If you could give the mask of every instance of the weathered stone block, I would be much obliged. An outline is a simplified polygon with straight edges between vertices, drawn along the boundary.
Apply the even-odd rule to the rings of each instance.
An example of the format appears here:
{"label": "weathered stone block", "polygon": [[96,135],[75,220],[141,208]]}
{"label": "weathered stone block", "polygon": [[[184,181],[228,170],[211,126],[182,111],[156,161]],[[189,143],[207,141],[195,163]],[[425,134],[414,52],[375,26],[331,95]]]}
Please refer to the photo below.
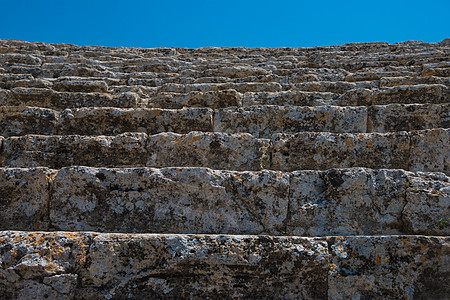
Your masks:
{"label": "weathered stone block", "polygon": [[396,168],[408,170],[410,165],[409,164],[410,138],[406,132],[361,134],[339,133],[323,133],[305,132],[292,135],[280,134],[274,135],[269,150],[271,157],[270,169],[287,171],[315,169],[323,170],[331,168],[365,167],[368,168]]}
{"label": "weathered stone block", "polygon": [[[437,192],[431,188],[425,188],[428,180],[426,175],[396,170],[348,169],[334,169],[326,171],[300,171],[285,173],[272,171],[250,172],[219,171],[202,168],[171,168],[155,169],[149,168],[115,169],[74,167],[62,169],[55,180],[50,215],[52,225],[61,230],[88,230],[122,232],[193,233],[261,234],[317,236],[332,235],[414,234],[449,234],[450,226],[441,227],[438,222],[448,214],[449,201],[448,178],[444,175],[433,184],[439,187],[440,198],[433,198]],[[419,206],[413,204],[418,201],[427,201]]]}
{"label": "weathered stone block", "polygon": [[98,78],[68,77],[60,77],[53,85],[54,89],[61,92],[79,92],[90,93],[94,92],[105,93],[108,91],[108,87],[105,81],[101,80],[98,80]]}
{"label": "weathered stone block", "polygon": [[404,227],[415,234],[450,235],[450,181],[448,177],[441,173],[428,173],[418,172],[408,176],[409,186],[406,192],[406,204],[402,212],[402,220]]}
{"label": "weathered stone block", "polygon": [[5,137],[12,136],[16,136],[28,134],[45,134],[49,135],[55,133],[59,115],[59,113],[50,109],[33,107],[13,106],[0,106],[0,135]]}
{"label": "weathered stone block", "polygon": [[300,171],[292,173],[290,182],[289,217],[285,222],[286,230],[289,234],[307,236],[342,235],[363,235],[407,233],[402,227],[401,218],[402,209],[406,203],[405,194],[407,183],[407,178],[404,171],[394,170],[346,169],[330,170],[321,172],[313,171]]}
{"label": "weathered stone block", "polygon": [[418,85],[412,85],[410,86],[406,85],[391,87],[387,87],[376,89],[360,88],[348,91],[339,98],[340,105],[384,105],[396,103],[401,104],[430,103],[446,103],[450,93],[449,88],[444,85],[434,84],[429,85],[423,84]]}
{"label": "weathered stone block", "polygon": [[352,298],[371,299],[377,298],[388,299],[445,299],[450,292],[448,283],[450,251],[450,241],[448,237],[400,236],[381,236],[377,237],[332,237],[328,239],[330,254],[330,270],[328,280],[328,299]]}
{"label": "weathered stone block", "polygon": [[[77,284],[78,277],[85,272],[86,263],[89,256],[89,250],[94,234],[86,233],[64,233],[20,232],[6,231],[0,233],[0,249],[2,249],[0,259],[0,294],[4,297],[8,297],[12,299],[62,299],[67,300],[76,298]],[[88,282],[84,281],[85,285],[89,286]]]}
{"label": "weathered stone block", "polygon": [[147,152],[146,147],[147,139],[147,135],[143,133],[126,133],[115,136],[78,136],[74,135],[62,136],[47,136],[31,135],[20,137],[11,137],[4,140],[4,150],[0,157],[0,161],[4,166],[15,167],[31,167],[44,166],[52,168],[60,168],[75,165],[98,166],[112,167],[117,166],[145,166],[147,158]]}
{"label": "weathered stone block", "polygon": [[275,92],[249,92],[244,94],[242,101],[242,106],[247,107],[261,105],[296,106],[309,106],[330,105],[334,105],[333,98],[337,95],[329,92],[311,92],[292,90],[287,91]]}
{"label": "weathered stone block", "polygon": [[450,112],[450,104],[445,103],[443,104],[395,104],[380,106],[372,106],[368,107],[368,122],[369,132],[380,132],[401,131],[422,130],[432,128],[446,128],[450,127],[450,120],[449,116]]}
{"label": "weathered stone block", "polygon": [[109,106],[112,107],[137,107],[138,96],[130,93],[125,93],[113,96],[113,95],[103,93],[67,92],[57,92],[51,89],[43,88],[28,88],[18,87],[10,90],[6,97],[2,101],[4,105],[16,106],[21,105],[33,106],[60,109],[84,107]]}
{"label": "weathered stone block", "polygon": [[191,298],[266,297],[270,295],[277,298],[325,298],[327,291],[327,272],[329,267],[327,243],[323,240],[293,237],[194,235],[139,235],[76,233],[37,233],[3,232],[0,235],[0,246],[3,250],[0,258],[3,262],[0,268],[0,292],[13,298],[31,296],[35,293],[42,292],[42,296],[53,299],[83,299],[104,298],[117,299],[134,297],[155,298],[165,297],[178,298]]}
{"label": "weathered stone block", "polygon": [[106,135],[118,134],[125,132],[143,132],[149,134],[155,134],[165,132],[187,133],[191,131],[212,131],[212,121],[213,111],[206,108],[190,108],[177,110],[167,109],[131,109],[109,108],[80,108],[82,109],[66,110],[62,113],[58,133],[63,134]]}
{"label": "weathered stone block", "polygon": [[48,202],[50,197],[49,182],[57,172],[44,168],[23,169],[15,168],[0,168],[0,230],[48,230],[48,224],[47,216],[48,208]]}
{"label": "weathered stone block", "polygon": [[233,106],[242,106],[241,102],[242,94],[237,92],[234,90],[221,90],[217,91],[193,92],[183,94],[175,93],[168,93],[160,94],[148,100],[148,107],[152,107],[167,108],[171,109],[176,108],[180,109],[184,107],[200,107],[221,108]]}
{"label": "weathered stone block", "polygon": [[214,131],[218,132],[235,133],[242,132],[249,133],[260,138],[269,138],[276,133],[293,133],[305,131],[320,132],[324,131],[333,132],[365,132],[367,127],[366,123],[367,115],[365,108],[361,107],[343,107],[329,106],[309,107],[255,106],[254,107],[217,109],[214,119]]}
{"label": "weathered stone block", "polygon": [[164,133],[150,136],[147,146],[148,154],[147,166],[152,167],[169,167],[173,166],[184,167],[206,167],[214,169],[242,170],[258,170],[268,167],[268,155],[265,153],[269,145],[269,140],[255,138],[249,134],[234,134],[216,133],[192,132],[185,135],[170,133]]}
{"label": "weathered stone block", "polygon": [[410,164],[411,164],[410,170],[417,171],[442,172],[450,176],[450,129],[432,129],[428,130],[411,132],[411,160]]}
{"label": "weathered stone block", "polygon": [[87,230],[121,232],[206,233],[275,233],[279,231],[286,216],[289,178],[285,173],[264,171],[257,173],[220,171],[201,168],[177,168],[157,169],[147,168],[125,169],[102,169],[82,167],[63,168],[55,179],[50,216],[53,226],[62,230]]}

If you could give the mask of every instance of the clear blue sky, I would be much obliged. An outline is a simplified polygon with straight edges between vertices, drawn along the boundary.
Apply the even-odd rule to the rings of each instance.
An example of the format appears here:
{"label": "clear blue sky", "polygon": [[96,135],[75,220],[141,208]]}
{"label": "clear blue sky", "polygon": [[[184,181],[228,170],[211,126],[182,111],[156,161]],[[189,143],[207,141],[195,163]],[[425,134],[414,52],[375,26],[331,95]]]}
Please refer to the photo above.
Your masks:
{"label": "clear blue sky", "polygon": [[350,42],[386,41],[391,43],[408,40],[422,40],[426,42],[435,42],[450,37],[450,0],[438,1],[397,1],[393,0],[325,1],[280,0],[276,1],[216,0],[169,0],[87,1],[3,0],[0,4],[0,38],[84,45],[151,47],[186,47],[193,48],[211,46],[278,47],[303,47],[338,44]]}

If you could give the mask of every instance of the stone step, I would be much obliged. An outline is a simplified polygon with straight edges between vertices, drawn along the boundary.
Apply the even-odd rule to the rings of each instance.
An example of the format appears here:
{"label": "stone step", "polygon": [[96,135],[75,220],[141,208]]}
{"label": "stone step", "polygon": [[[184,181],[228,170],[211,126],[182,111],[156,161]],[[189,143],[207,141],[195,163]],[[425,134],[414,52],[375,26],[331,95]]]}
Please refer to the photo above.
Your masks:
{"label": "stone step", "polygon": [[390,87],[386,87],[372,90],[368,89],[360,89],[360,88],[348,91],[338,98],[339,105],[356,105],[360,106],[383,105],[395,103],[400,104],[421,104],[448,103],[450,98],[450,88],[447,86],[439,84],[420,84],[416,85],[406,85]]}
{"label": "stone step", "polygon": [[270,138],[273,134],[280,133],[290,134],[307,131],[316,132],[350,133],[383,132],[426,129],[431,128],[449,127],[448,104],[436,105],[415,105],[395,105],[364,107],[320,106],[313,107],[291,106],[257,106],[238,108],[227,108],[215,110],[214,119],[214,131],[230,133],[245,132],[261,138]]}
{"label": "stone step", "polygon": [[[203,62],[199,60],[192,62],[178,60],[169,62],[161,59],[150,59],[150,63],[133,64],[127,65],[127,60],[121,60],[110,62],[85,58],[80,56],[73,56],[69,59],[60,57],[52,58],[25,56],[29,58],[29,63],[26,59],[21,63],[9,62],[4,60],[0,65],[9,72],[19,74],[31,74],[36,77],[57,78],[63,76],[81,76],[110,77],[114,78],[121,77],[126,73],[128,78],[139,77],[146,73],[151,73],[159,77],[165,77],[170,74],[177,74],[181,77],[208,78],[226,78],[238,81],[245,78],[274,78],[281,76],[290,83],[298,83],[306,81],[324,81],[330,80],[338,81],[345,80],[349,82],[358,82],[362,80],[376,81],[383,77],[410,75],[417,74],[447,77],[448,67],[445,63],[446,57],[436,57],[411,65],[393,61],[374,61],[352,57],[350,63],[347,58],[342,61],[335,59],[324,62],[314,62],[315,58],[297,57],[290,58],[295,62],[263,59],[259,60],[251,59],[247,62],[235,62],[235,66],[230,66],[230,62],[218,62],[215,67],[213,61]],[[37,59],[46,61],[39,65],[30,62]],[[331,76],[329,70],[336,74]]]}
{"label": "stone step", "polygon": [[[257,48],[249,49],[233,48],[226,52],[209,48],[199,49],[186,49],[174,48],[161,51],[152,51],[148,49],[137,50],[125,49],[121,50],[112,48],[105,49],[101,47],[92,47],[88,49],[71,45],[65,45],[61,47],[55,47],[51,50],[45,49],[44,52],[53,52],[62,54],[66,60],[73,60],[77,58],[83,58],[106,62],[106,63],[114,66],[114,62],[120,61],[122,65],[144,65],[161,61],[170,62],[170,66],[177,65],[183,57],[195,58],[204,64],[213,65],[210,62],[222,61],[234,66],[240,63],[246,62],[246,55],[252,62],[256,58],[272,61],[295,61],[295,57],[306,57],[313,61],[318,58],[313,54],[322,54],[324,61],[332,62],[337,61],[346,62],[375,61],[388,61],[400,63],[410,63],[412,59],[417,64],[423,63],[428,59],[442,57],[446,48],[443,44],[439,49],[437,44],[409,45],[386,45],[384,49],[379,48],[363,49],[358,46],[340,46],[305,48],[293,48],[279,49]],[[35,59],[30,61],[30,57],[35,58],[45,58],[40,51],[33,46],[27,49],[22,46],[18,50],[7,41],[9,44],[2,55],[2,60],[19,63],[30,62],[35,63]],[[68,48],[71,53],[67,55]],[[205,59],[209,59],[209,64]]]}
{"label": "stone step", "polygon": [[150,134],[165,132],[187,133],[191,131],[211,131],[231,133],[249,133],[257,137],[270,138],[273,134],[282,133],[290,134],[307,131],[318,132],[333,132],[337,133],[350,132],[388,132],[418,130],[450,127],[449,120],[449,103],[443,104],[413,104],[407,105],[397,104],[366,107],[343,107],[326,105],[313,107],[303,106],[253,106],[240,108],[232,107],[223,109],[195,108],[171,109],[147,108],[133,108],[127,109],[106,107],[94,108],[67,109],[61,112],[45,108],[17,106],[0,106],[0,133],[3,137],[31,134],[52,135],[50,134],[113,135],[128,132],[143,132]]}
{"label": "stone step", "polygon": [[[133,85],[115,85],[109,88],[104,80],[85,80],[65,77],[57,82],[40,79],[9,81],[3,85],[4,89],[0,89],[0,106],[24,105],[58,109],[103,106],[127,108],[140,107],[170,108],[201,107],[222,108],[234,106],[245,107],[256,105],[282,105],[309,106],[328,105],[349,106],[360,105],[364,106],[394,104],[437,103],[447,103],[450,95],[448,86],[441,84],[430,84],[404,85],[380,88],[350,88],[343,94],[326,86],[339,84],[335,82],[319,82],[324,88],[306,88],[306,82],[300,90],[297,85],[286,86],[287,90],[281,91],[282,87],[277,91],[265,90],[260,91],[254,86],[264,86],[272,83],[221,84],[209,83],[195,85],[195,89],[188,89],[185,84],[170,84],[181,88],[163,88],[153,86]],[[238,85],[246,86],[241,90]],[[319,83],[310,83],[312,87]]]}
{"label": "stone step", "polygon": [[450,174],[450,155],[448,150],[450,146],[450,129],[431,129],[433,130],[413,131],[409,132],[348,134],[316,133],[307,132],[293,135],[283,134],[276,135],[272,137],[270,146],[267,151],[271,161],[266,168],[277,170],[288,171],[310,169],[319,169],[323,170],[331,168],[356,167],[401,169],[413,171],[435,171]]}
{"label": "stone step", "polygon": [[274,171],[244,172],[195,168],[109,168],[71,167],[58,170],[43,168],[0,168],[0,221],[1,230],[51,230],[152,233],[201,233],[295,235],[307,236],[402,234],[448,235],[450,231],[447,220],[450,213],[450,178],[441,173],[408,172],[401,170],[377,170],[360,168],[286,172]]}
{"label": "stone step", "polygon": [[164,298],[179,299],[206,298],[210,299],[251,298],[311,299],[373,298],[396,299],[444,299],[449,295],[447,262],[450,258],[449,238],[429,236],[361,236],[317,238],[272,236],[125,234],[78,232],[58,232],[54,233],[3,231],[0,235],[1,258],[0,273],[0,293],[7,299],[34,299],[38,295],[45,299],[121,299],[138,298],[149,299]]}
{"label": "stone step", "polygon": [[447,86],[447,89],[450,85],[450,78],[443,78],[435,76],[424,76],[420,77],[412,76],[402,76],[398,77],[384,77],[380,79],[380,87],[392,87],[402,85],[413,85],[428,84],[426,85],[433,84],[438,84]]}
{"label": "stone step", "polygon": [[145,132],[149,134],[154,134],[162,132],[168,132],[187,133],[191,131],[203,131],[207,132],[213,130],[213,119],[214,111],[206,108],[164,109],[137,108],[133,109],[107,108],[91,108],[67,109],[62,112],[44,108],[8,106],[0,107],[0,133],[4,136],[24,135],[29,133],[49,135],[53,134],[110,135],[114,135],[127,132]]}
{"label": "stone step", "polygon": [[148,136],[144,133],[127,133],[114,136],[85,136],[73,135],[59,136],[29,135],[18,137],[0,138],[0,166],[15,167],[41,167],[59,168],[71,166],[114,167],[206,167],[214,169],[246,171],[256,171],[264,169],[285,171],[306,170],[325,170],[331,168],[363,167],[378,169],[383,168],[422,171],[443,172],[450,175],[450,160],[448,151],[450,144],[450,129],[435,129],[431,130],[389,133],[342,134],[305,132],[293,135],[283,134],[274,135],[271,139],[260,139],[247,134],[234,134],[203,132],[191,132],[187,134],[163,133]]}
{"label": "stone step", "polygon": [[44,88],[28,88],[18,87],[10,90],[0,90],[0,106],[19,106],[23,105],[47,108],[61,109],[87,107],[104,106],[128,108],[138,106],[139,98],[135,93],[124,93],[117,95],[113,95],[105,93],[93,93],[71,92],[57,92],[53,90]]}

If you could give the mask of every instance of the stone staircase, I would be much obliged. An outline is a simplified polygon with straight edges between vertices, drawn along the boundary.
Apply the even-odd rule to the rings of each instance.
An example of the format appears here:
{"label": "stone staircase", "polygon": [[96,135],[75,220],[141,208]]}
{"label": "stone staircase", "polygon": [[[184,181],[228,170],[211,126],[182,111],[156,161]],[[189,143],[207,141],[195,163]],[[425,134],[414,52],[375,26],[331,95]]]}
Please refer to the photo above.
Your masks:
{"label": "stone staircase", "polygon": [[113,48],[0,40],[0,265],[0,299],[226,299],[231,298],[280,299],[448,299],[450,271],[450,43],[448,39],[434,45],[419,42],[347,44],[333,47],[260,49],[230,48],[172,49]]}

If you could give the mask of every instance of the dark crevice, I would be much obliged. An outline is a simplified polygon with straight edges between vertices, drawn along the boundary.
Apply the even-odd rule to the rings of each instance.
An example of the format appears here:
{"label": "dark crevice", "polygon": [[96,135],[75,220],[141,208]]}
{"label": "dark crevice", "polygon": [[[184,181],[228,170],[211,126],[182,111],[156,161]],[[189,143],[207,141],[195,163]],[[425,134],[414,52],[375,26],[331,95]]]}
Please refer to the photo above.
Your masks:
{"label": "dark crevice", "polygon": [[403,195],[403,201],[404,203],[400,212],[400,214],[398,218],[399,224],[399,229],[401,232],[401,234],[414,234],[413,229],[409,220],[408,221],[404,214],[407,204],[408,206],[408,193],[412,186],[412,184],[409,178],[407,176],[406,179],[406,184],[405,189]]}
{"label": "dark crevice", "polygon": [[55,193],[54,185],[54,181],[56,177],[58,174],[59,170],[54,173],[47,176],[48,180],[48,195],[45,213],[45,218],[43,223],[46,224],[47,230],[50,231],[56,231],[61,230],[61,229],[53,224],[52,225],[51,215],[50,217],[51,212],[52,204],[54,200],[54,191]]}
{"label": "dark crevice", "polygon": [[288,176],[289,176],[289,180],[287,194],[287,211],[285,219],[282,222],[282,234],[285,235],[290,235],[288,232],[288,227],[292,218],[291,203],[292,199],[291,190],[292,177],[292,173],[289,173]]}

